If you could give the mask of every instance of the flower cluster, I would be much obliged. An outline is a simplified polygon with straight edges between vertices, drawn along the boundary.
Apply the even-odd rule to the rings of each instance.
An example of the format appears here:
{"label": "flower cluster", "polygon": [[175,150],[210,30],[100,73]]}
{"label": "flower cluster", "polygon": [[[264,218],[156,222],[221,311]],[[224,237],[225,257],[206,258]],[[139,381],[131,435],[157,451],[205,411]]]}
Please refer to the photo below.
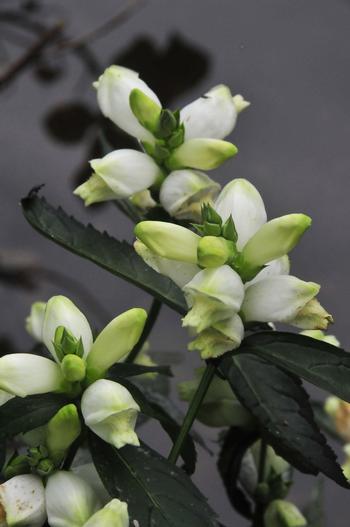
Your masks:
{"label": "flower cluster", "polygon": [[251,322],[278,322],[287,323],[303,329],[326,329],[332,318],[319,303],[316,297],[321,287],[316,283],[303,281],[289,274],[289,260],[288,255],[311,224],[311,219],[303,214],[291,214],[268,221],[263,201],[257,189],[245,179],[235,179],[226,185],[212,205],[202,205],[202,223],[193,225],[197,232],[190,228],[166,222],[152,221],[142,221],[135,228],[136,241],[135,249],[148,265],[175,281],[183,290],[189,309],[182,323],[197,336],[188,349],[200,350],[203,359],[218,356],[240,345],[244,332],[244,324]]}
{"label": "flower cluster", "polygon": [[143,151],[124,149],[113,151],[101,159],[95,159],[90,162],[93,172],[92,176],[75,190],[75,194],[81,197],[87,205],[97,202],[125,198],[129,198],[142,208],[152,207],[158,199],[162,207],[174,218],[197,219],[200,214],[200,204],[213,198],[219,193],[220,186],[206,175],[202,170],[212,170],[237,153],[237,149],[232,143],[222,140],[231,133],[236,123],[238,113],[249,105],[239,94],[233,97],[228,86],[222,85],[214,87],[201,97],[186,106],[180,111],[173,112],[168,109],[163,108],[156,94],[141,80],[136,72],[120,66],[110,66],[100,77],[94,85],[97,91],[98,102],[104,116],[113,121],[118,127],[138,140]]}

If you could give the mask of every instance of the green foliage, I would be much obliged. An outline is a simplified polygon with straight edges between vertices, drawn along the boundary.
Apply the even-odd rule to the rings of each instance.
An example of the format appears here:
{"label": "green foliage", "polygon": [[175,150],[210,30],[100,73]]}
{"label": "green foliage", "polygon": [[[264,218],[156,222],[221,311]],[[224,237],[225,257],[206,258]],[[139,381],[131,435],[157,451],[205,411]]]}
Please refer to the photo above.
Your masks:
{"label": "green foliage", "polygon": [[137,448],[128,446],[118,450],[105,443],[94,435],[90,433],[90,446],[96,468],[104,484],[111,496],[116,497],[128,503],[131,524],[136,520],[140,526],[165,527],[181,527],[185,526],[198,527],[217,527],[218,525],[215,514],[208,505],[206,500],[183,471],[145,445]]}

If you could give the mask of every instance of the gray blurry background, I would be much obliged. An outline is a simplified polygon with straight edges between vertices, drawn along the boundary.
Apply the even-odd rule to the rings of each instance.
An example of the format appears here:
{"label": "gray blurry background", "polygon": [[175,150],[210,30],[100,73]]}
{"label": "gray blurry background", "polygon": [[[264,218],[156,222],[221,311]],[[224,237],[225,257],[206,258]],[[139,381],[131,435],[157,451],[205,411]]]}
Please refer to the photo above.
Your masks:
{"label": "gray blurry background", "polygon": [[[334,331],[346,348],[350,346],[348,312],[350,288],[349,262],[350,72],[350,0],[149,0],[114,30],[90,43],[101,70],[117,58],[125,65],[136,65],[151,86],[160,87],[173,108],[179,107],[218,83],[227,83],[234,93],[241,93],[253,104],[240,118],[231,140],[239,146],[239,156],[211,175],[223,184],[233,177],[245,177],[257,185],[263,196],[270,218],[292,212],[305,212],[313,218],[313,226],[293,254],[292,270],[298,277],[322,283],[321,301],[335,317]],[[30,252],[44,267],[64,273],[84,286],[102,305],[105,311],[93,309],[85,297],[66,285],[52,284],[45,279],[37,289],[12,288],[0,281],[1,335],[9,338],[20,349],[25,350],[32,344],[24,329],[23,321],[32,302],[61,292],[75,299],[97,327],[124,309],[137,305],[147,307],[151,299],[147,294],[43,239],[26,224],[18,204],[31,187],[45,182],[44,194],[54,205],[62,204],[65,210],[119,238],[132,239],[132,226],[112,205],[84,210],[80,201],[71,194],[79,173],[88,176],[87,160],[95,132],[89,121],[97,108],[91,84],[93,77],[79,58],[71,52],[58,53],[52,48],[47,51],[47,64],[28,66],[0,90],[0,143],[1,182],[0,205],[0,250]],[[66,37],[77,38],[93,30],[116,14],[124,4],[118,0],[57,0],[44,3],[46,11],[38,13],[49,27],[59,19],[64,19]],[[185,354],[187,337],[176,314],[164,307],[151,339],[152,349],[177,352],[186,359],[175,368],[180,379],[188,379],[197,360]],[[247,524],[232,512],[216,470],[215,459],[202,451],[195,480],[227,525],[243,526]],[[14,9],[20,2],[0,0],[0,61],[4,70],[23,53],[26,41],[19,45],[16,39],[26,40],[1,20],[2,10]],[[347,509],[347,494],[332,483],[326,483],[329,525],[340,527],[348,525],[347,515],[339,512]],[[63,137],[74,125],[74,119],[60,117],[60,110],[79,102],[78,137]],[[293,495],[299,504],[304,504],[313,482],[312,478],[298,476]],[[161,434],[146,425],[144,438],[166,453],[168,445]],[[199,425],[198,430],[215,450],[216,432]],[[187,67],[178,64],[182,56]]]}

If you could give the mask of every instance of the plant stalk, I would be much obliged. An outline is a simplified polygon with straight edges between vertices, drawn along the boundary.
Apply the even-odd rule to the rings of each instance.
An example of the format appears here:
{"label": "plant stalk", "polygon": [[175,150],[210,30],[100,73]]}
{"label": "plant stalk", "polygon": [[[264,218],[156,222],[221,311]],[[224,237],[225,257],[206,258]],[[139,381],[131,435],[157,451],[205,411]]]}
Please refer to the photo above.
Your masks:
{"label": "plant stalk", "polygon": [[206,368],[199,385],[192,399],[182,425],[181,429],[177,438],[168,457],[168,460],[175,464],[181,453],[183,445],[195,419],[202,402],[207,392],[216,371],[216,364],[213,362],[208,362]]}
{"label": "plant stalk", "polygon": [[[261,441],[259,458],[258,475],[258,485],[264,483],[265,477],[266,458],[267,452],[267,448],[268,446],[266,441],[262,437]],[[264,527],[264,519],[265,505],[262,501],[257,501],[255,510],[254,515],[253,527]]]}

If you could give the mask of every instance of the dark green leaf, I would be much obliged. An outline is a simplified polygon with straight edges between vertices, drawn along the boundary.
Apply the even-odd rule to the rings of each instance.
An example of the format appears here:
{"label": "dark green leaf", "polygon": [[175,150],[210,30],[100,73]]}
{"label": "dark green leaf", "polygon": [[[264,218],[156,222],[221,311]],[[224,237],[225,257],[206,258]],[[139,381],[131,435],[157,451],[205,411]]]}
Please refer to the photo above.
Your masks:
{"label": "dark green leaf", "polygon": [[220,452],[218,460],[218,468],[231,504],[240,514],[249,519],[253,517],[252,503],[241,488],[239,486],[239,477],[242,460],[245,453],[258,437],[256,432],[252,431],[248,431],[241,428],[231,428],[225,436]]}
{"label": "dark green leaf", "polygon": [[126,446],[118,450],[105,443],[93,434],[90,434],[90,448],[94,463],[103,483],[112,497],[116,497],[128,503],[131,525],[137,522],[142,527],[217,527],[216,515],[209,507],[206,500],[183,471],[145,445],[138,447]]}
{"label": "dark green leaf", "polygon": [[[158,420],[160,424],[172,441],[174,443],[180,431],[180,425],[158,404],[152,401],[148,400],[144,393],[136,386],[125,378],[115,378],[114,380],[126,387],[140,407],[142,412],[149,417]],[[187,435],[181,454],[181,456],[185,464],[184,467],[187,473],[191,474],[195,471],[196,458],[197,458],[195,446],[190,435]]]}
{"label": "dark green leaf", "polygon": [[302,472],[313,474],[323,473],[343,487],[349,487],[340,467],[337,463],[335,454],[329,446],[315,423],[308,395],[302,386],[300,379],[255,355],[245,352],[223,360],[221,369],[241,403],[254,415],[259,422],[264,436],[277,453]]}
{"label": "dark green leaf", "polygon": [[12,437],[18,434],[32,430],[47,423],[59,409],[67,403],[67,400],[61,395],[49,393],[47,394],[34,395],[23,398],[16,397],[0,407],[0,439],[8,437]]}
{"label": "dark green leaf", "polygon": [[22,200],[22,205],[25,217],[31,225],[43,235],[74,253],[91,261],[114,274],[138,286],[182,314],[187,310],[185,301],[181,290],[169,279],[161,275],[145,264],[128,243],[119,241],[111,237],[106,233],[99,232],[90,225],[86,226],[69,216],[60,208],[56,210],[43,199],[31,194],[30,196]]}
{"label": "dark green leaf", "polygon": [[170,377],[172,377],[172,373],[170,367],[166,366],[145,366],[133,363],[117,363],[109,369],[107,377],[113,380],[113,379],[117,377],[130,377],[142,375],[150,373],[156,373]]}
{"label": "dark green leaf", "polygon": [[336,395],[342,399],[350,402],[350,353],[329,344],[303,335],[284,332],[262,332],[248,337],[244,340],[241,348],[243,353],[251,352],[303,378],[309,382]]}

